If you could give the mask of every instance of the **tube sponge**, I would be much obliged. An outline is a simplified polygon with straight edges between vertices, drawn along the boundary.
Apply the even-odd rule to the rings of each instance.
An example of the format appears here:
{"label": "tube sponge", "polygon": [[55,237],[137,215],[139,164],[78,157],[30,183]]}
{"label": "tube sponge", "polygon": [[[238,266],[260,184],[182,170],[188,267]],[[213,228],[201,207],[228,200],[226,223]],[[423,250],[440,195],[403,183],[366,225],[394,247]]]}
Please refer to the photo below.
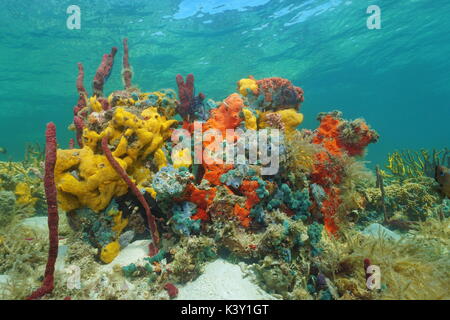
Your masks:
{"label": "tube sponge", "polygon": [[309,217],[309,212],[308,210],[311,205],[311,201],[309,199],[309,194],[308,189],[298,190],[294,192],[290,188],[287,184],[282,184],[280,188],[276,192],[273,198],[269,202],[267,206],[269,210],[280,208],[284,205],[289,209],[292,210],[294,220],[306,220],[307,217]]}

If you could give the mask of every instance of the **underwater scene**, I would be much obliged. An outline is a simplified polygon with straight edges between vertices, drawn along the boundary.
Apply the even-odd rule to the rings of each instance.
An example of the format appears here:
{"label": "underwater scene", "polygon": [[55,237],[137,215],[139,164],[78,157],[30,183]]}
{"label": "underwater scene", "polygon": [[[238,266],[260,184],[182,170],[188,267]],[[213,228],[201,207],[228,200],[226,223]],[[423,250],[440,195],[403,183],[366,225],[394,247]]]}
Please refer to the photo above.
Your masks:
{"label": "underwater scene", "polygon": [[0,300],[450,300],[450,40],[449,0],[159,0],[45,0],[1,0],[0,5],[0,94],[0,238]]}

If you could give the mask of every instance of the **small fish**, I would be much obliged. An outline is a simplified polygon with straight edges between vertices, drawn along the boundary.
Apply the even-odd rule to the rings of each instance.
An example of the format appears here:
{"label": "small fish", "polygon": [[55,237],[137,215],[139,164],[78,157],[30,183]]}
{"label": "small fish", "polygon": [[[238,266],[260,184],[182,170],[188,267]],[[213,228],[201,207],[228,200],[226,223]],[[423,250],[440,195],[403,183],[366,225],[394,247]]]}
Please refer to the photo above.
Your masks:
{"label": "small fish", "polygon": [[442,193],[449,198],[450,198],[450,169],[446,167],[442,166],[436,166],[435,171],[435,180],[439,183]]}
{"label": "small fish", "polygon": [[120,247],[123,248],[129,245],[132,241],[134,239],[135,233],[133,230],[128,230],[130,231],[127,231],[121,235],[120,235],[119,239]]}
{"label": "small fish", "polygon": [[2,147],[0,147],[0,154],[6,154],[7,152],[6,148]]}

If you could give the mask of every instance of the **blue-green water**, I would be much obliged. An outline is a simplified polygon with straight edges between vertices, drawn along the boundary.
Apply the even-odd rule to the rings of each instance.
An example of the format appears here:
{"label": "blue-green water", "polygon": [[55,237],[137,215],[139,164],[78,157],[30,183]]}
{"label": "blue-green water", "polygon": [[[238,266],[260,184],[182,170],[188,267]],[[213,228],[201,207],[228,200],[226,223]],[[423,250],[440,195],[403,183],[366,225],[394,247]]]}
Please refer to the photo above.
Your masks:
{"label": "blue-green water", "polygon": [[[77,73],[76,62],[83,62],[86,71],[85,84],[88,89],[102,56],[113,46],[121,47],[121,39],[129,37],[130,61],[135,71],[134,82],[146,91],[175,86],[175,74],[195,73],[196,86],[210,98],[221,100],[236,89],[236,81],[251,74],[258,78],[277,76],[287,78],[305,90],[305,101],[301,111],[305,116],[304,127],[313,128],[317,126],[316,116],[318,112],[340,109],[346,118],[364,117],[381,135],[380,141],[369,148],[368,159],[376,163],[384,162],[386,153],[398,149],[441,148],[449,145],[450,137],[450,2],[446,0],[306,0],[163,0],[159,1],[129,0],[2,0],[0,4],[0,127],[2,131],[0,146],[9,150],[6,155],[0,154],[0,160],[21,160],[26,142],[43,141],[45,124],[50,121],[57,123],[59,144],[65,148],[73,134],[65,128],[72,122],[72,108],[77,99],[75,84]],[[381,8],[382,30],[369,30],[366,25],[368,5],[377,4]],[[73,3],[81,8],[81,30],[70,30],[66,27],[67,7]],[[106,92],[122,88],[120,74],[121,54],[117,57],[115,69],[105,87]]]}

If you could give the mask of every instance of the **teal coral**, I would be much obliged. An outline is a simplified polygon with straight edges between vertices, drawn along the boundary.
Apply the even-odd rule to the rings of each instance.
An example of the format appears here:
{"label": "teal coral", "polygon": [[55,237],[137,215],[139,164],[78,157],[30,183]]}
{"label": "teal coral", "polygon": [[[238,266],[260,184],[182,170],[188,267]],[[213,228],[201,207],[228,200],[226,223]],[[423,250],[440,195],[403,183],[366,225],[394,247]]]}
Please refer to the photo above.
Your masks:
{"label": "teal coral", "polygon": [[254,170],[250,169],[247,165],[236,165],[236,168],[229,171],[221,175],[220,180],[223,183],[236,189],[240,187],[244,179],[247,177],[255,174]]}
{"label": "teal coral", "polygon": [[310,215],[308,210],[311,205],[311,201],[309,199],[309,193],[308,189],[300,190],[293,192],[290,187],[286,184],[282,184],[280,188],[276,192],[273,198],[269,201],[268,205],[268,209],[271,210],[279,208],[284,204],[290,209],[294,212],[294,220],[306,220]]}
{"label": "teal coral", "polygon": [[262,199],[263,199],[269,196],[269,192],[266,187],[267,187],[267,183],[264,180],[257,176],[255,176],[250,179],[250,180],[259,182],[258,183],[258,187],[255,191],[259,198]]}
{"label": "teal coral", "polygon": [[155,263],[153,262],[158,262],[162,261],[167,253],[165,250],[160,250],[155,256],[151,257],[146,257],[145,260],[151,264]]}
{"label": "teal coral", "polygon": [[262,204],[256,204],[250,211],[250,217],[254,219],[254,221],[256,221],[261,224],[264,224],[265,222],[265,211]]}
{"label": "teal coral", "polygon": [[321,249],[318,246],[322,236],[323,225],[320,224],[316,222],[315,222],[308,226],[308,230],[307,232],[309,239],[309,241],[313,249],[312,251],[312,255],[315,256],[319,255],[321,253]]}
{"label": "teal coral", "polygon": [[98,214],[87,208],[79,209],[69,214],[69,219],[74,227],[82,231],[83,240],[89,243],[95,247],[100,248],[114,241],[116,234],[112,229],[113,225],[113,219],[111,215],[107,214],[108,211],[102,212]]}
{"label": "teal coral", "polygon": [[172,218],[173,226],[174,231],[182,235],[188,236],[199,231],[200,229],[200,220],[194,220],[191,218],[197,211],[197,206],[191,202],[186,201],[179,204],[175,204],[172,209],[173,210],[173,214]]}
{"label": "teal coral", "polygon": [[122,267],[122,271],[125,277],[131,278],[138,270],[137,266],[133,263]]}

